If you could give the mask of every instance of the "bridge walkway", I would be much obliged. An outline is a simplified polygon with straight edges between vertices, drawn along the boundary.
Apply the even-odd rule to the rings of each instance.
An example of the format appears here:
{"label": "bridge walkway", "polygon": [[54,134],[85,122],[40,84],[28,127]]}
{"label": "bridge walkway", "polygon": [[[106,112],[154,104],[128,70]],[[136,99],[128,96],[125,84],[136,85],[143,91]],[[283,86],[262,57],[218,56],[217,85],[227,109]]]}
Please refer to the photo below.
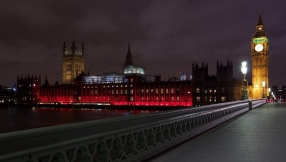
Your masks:
{"label": "bridge walkway", "polygon": [[174,147],[148,160],[154,162],[185,162],[183,161],[189,162],[193,161],[200,162],[271,162],[281,162],[286,161],[286,103],[268,103],[262,106],[252,110],[225,123],[203,134]]}

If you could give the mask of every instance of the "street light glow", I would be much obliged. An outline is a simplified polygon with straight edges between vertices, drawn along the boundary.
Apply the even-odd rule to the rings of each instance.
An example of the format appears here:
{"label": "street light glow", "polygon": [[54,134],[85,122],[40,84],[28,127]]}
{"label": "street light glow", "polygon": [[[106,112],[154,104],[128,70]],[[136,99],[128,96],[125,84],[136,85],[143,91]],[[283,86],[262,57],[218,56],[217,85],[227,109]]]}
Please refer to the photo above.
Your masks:
{"label": "street light glow", "polygon": [[248,62],[244,61],[242,62],[241,71],[243,75],[244,73],[244,76],[247,72],[247,65],[246,67],[247,63]]}
{"label": "street light glow", "polygon": [[241,67],[241,71],[243,75],[243,79],[242,82],[243,86],[242,95],[242,100],[248,99],[247,88],[246,89],[247,84],[246,86],[247,83],[245,77],[245,76],[247,72],[247,65],[246,67],[247,63],[246,61],[243,61]]}
{"label": "street light glow", "polygon": [[265,98],[264,90],[265,86],[265,81],[264,80],[262,81],[263,91],[262,98]]}
{"label": "street light glow", "polygon": [[265,87],[265,81],[263,79],[262,84],[262,86]]}

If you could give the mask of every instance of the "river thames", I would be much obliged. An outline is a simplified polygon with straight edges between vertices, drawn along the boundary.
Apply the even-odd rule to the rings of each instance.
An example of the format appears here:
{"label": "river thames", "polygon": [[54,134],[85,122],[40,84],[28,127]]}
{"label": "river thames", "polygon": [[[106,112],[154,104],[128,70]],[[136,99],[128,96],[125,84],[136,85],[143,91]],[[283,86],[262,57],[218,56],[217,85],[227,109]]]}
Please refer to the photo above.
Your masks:
{"label": "river thames", "polygon": [[142,114],[152,113],[156,112],[155,110],[149,111],[151,110],[115,110],[103,109],[81,108],[22,108],[12,107],[10,108],[0,108],[0,124],[1,126],[0,133],[4,133],[29,129],[51,126],[66,124],[80,122],[95,120],[110,118],[133,115]]}

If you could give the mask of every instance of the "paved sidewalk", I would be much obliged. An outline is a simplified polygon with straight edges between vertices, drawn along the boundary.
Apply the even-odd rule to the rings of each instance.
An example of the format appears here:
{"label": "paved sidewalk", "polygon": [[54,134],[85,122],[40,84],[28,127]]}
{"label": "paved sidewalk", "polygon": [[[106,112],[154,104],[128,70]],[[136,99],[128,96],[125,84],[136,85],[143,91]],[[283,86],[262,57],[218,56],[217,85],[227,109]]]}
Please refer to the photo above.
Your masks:
{"label": "paved sidewalk", "polygon": [[158,155],[149,161],[156,162],[286,162],[286,103],[268,103],[260,107],[250,111],[199,136],[183,143],[173,148]]}

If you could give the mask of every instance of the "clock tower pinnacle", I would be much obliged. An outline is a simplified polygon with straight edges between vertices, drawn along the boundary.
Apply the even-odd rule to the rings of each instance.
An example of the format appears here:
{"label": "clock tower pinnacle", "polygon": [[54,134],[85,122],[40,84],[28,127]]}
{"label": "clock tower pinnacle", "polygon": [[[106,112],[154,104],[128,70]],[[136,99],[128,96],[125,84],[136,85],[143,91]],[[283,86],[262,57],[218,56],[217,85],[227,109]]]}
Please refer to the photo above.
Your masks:
{"label": "clock tower pinnacle", "polygon": [[[250,97],[252,96],[253,99],[263,98],[267,96],[269,84],[268,73],[268,63],[269,45],[269,41],[266,34],[264,27],[264,22],[263,24],[261,13],[260,13],[255,32],[253,35],[251,43],[252,66],[252,94],[251,92]],[[264,88],[263,86],[263,81],[265,84]]]}

